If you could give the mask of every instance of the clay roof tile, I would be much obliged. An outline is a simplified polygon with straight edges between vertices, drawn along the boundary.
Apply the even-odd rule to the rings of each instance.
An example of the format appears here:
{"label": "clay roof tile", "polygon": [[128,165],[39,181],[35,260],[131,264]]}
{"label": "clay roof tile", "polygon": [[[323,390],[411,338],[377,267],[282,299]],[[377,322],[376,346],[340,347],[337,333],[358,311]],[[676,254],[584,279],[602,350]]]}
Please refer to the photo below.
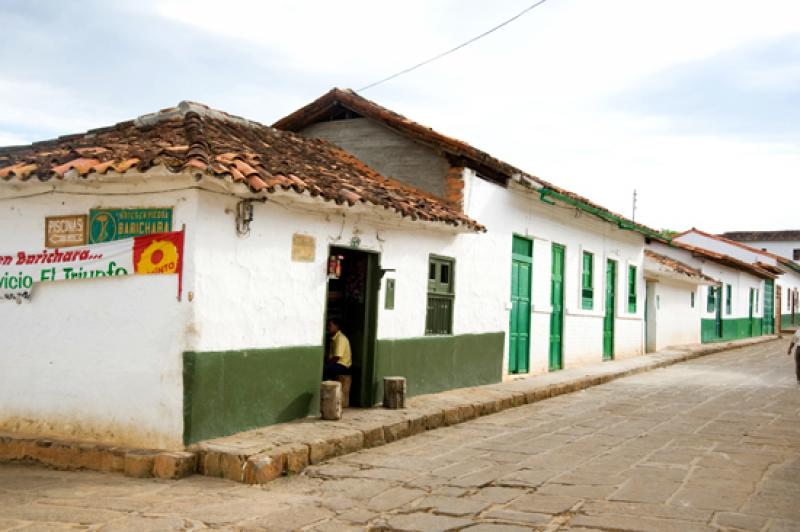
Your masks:
{"label": "clay roof tile", "polygon": [[253,192],[272,193],[278,186],[341,203],[365,202],[396,211],[413,219],[442,222],[481,231],[485,228],[442,199],[382,176],[352,155],[326,142],[281,131],[196,104],[183,102],[176,107],[104,128],[21,147],[0,148],[0,178],[7,180],[35,176],[41,181],[74,173],[89,178],[91,174],[112,170],[121,174],[136,170],[143,172],[157,165],[174,172],[185,170],[195,175],[204,174],[243,183]]}

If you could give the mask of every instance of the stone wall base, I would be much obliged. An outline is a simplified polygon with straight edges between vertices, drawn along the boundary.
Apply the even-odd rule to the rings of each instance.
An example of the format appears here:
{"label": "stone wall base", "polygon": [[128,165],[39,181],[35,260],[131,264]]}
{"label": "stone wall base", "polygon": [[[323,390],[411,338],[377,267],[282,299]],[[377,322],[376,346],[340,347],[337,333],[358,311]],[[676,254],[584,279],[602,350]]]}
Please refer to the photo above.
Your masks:
{"label": "stone wall base", "polygon": [[98,443],[67,441],[6,433],[0,433],[0,463],[9,462],[36,463],[67,470],[90,470],[106,472],[121,473],[134,477],[153,477],[165,479],[177,479],[193,474],[197,469],[197,453],[125,448]]}

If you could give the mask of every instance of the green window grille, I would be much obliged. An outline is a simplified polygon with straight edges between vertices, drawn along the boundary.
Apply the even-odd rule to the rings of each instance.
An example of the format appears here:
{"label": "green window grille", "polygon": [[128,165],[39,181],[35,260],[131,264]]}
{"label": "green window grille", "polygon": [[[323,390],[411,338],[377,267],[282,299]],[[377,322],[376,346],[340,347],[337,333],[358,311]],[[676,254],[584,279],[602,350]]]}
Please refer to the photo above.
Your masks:
{"label": "green window grille", "polygon": [[715,311],[716,307],[715,292],[714,288],[709,286],[708,288],[707,303],[707,312],[711,313]]}
{"label": "green window grille", "polygon": [[726,284],[726,298],[725,303],[726,315],[732,314],[732,287],[730,284]]}
{"label": "green window grille", "polygon": [[425,335],[452,335],[454,293],[454,259],[440,256],[430,256],[429,261],[428,291],[427,302],[426,325]]}
{"label": "green window grille", "polygon": [[636,313],[637,309],[637,266],[629,266],[628,275],[628,313]]}
{"label": "green window grille", "polygon": [[590,311],[593,307],[593,254],[589,252],[583,252],[582,271],[582,308]]}

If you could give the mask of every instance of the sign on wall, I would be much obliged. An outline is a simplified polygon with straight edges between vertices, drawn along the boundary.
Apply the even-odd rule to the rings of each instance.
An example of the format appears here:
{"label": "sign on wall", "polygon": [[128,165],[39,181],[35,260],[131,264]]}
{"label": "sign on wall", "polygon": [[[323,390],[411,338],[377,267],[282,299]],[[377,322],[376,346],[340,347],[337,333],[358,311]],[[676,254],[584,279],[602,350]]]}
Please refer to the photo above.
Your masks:
{"label": "sign on wall", "polygon": [[313,236],[296,233],[292,237],[292,251],[291,255],[292,261],[299,262],[313,262],[315,258],[315,240]]}
{"label": "sign on wall", "polygon": [[114,209],[91,209],[89,215],[89,243],[99,243],[158,233],[166,233],[172,231],[172,220],[173,208],[136,208]]}
{"label": "sign on wall", "polygon": [[136,274],[178,274],[178,289],[180,298],[184,235],[182,231],[149,235],[103,243],[73,247],[63,251],[59,248],[31,251],[16,251],[12,254],[0,253],[0,299],[28,299],[35,283],[76,280],[104,277],[126,276]]}
{"label": "sign on wall", "polygon": [[50,216],[45,217],[45,247],[51,248],[55,248],[77,246],[86,244],[87,240],[87,216],[84,214],[80,215]]}

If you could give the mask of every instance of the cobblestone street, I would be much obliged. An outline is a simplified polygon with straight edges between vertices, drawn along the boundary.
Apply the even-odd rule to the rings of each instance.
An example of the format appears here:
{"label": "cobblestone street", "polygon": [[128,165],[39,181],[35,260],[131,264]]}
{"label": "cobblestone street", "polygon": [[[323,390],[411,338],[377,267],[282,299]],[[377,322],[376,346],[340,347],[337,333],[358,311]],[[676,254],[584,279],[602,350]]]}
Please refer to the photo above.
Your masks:
{"label": "cobblestone street", "polygon": [[0,530],[57,530],[75,528],[110,530],[232,529],[307,530],[447,530],[468,527],[471,531],[588,529],[603,530],[800,530],[800,388],[794,378],[793,360],[785,355],[786,339],[713,355],[422,434],[387,445],[347,455],[261,487],[196,476],[178,481],[141,480],[93,472],[64,472],[23,465],[0,465]]}

